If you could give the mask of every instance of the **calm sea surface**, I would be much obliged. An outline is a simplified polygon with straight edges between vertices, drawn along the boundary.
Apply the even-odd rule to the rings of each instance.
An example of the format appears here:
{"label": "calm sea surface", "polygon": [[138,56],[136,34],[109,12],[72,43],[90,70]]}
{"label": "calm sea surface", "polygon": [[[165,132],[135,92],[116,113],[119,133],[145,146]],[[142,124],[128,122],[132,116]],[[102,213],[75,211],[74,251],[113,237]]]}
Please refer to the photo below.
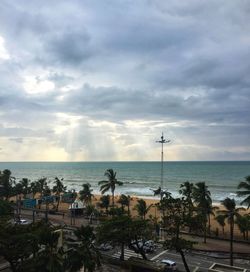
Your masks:
{"label": "calm sea surface", "polygon": [[[52,184],[55,177],[63,178],[68,189],[75,189],[78,191],[83,183],[90,183],[95,193],[99,193],[98,181],[105,179],[104,174],[105,170],[112,167],[117,173],[117,178],[125,183],[124,185],[116,189],[116,193],[123,193],[133,195],[147,196],[149,197],[153,196],[151,189],[156,189],[160,184],[160,178],[161,162],[0,162],[0,170],[10,169],[14,177],[18,180],[24,178],[28,178],[32,181],[42,177],[47,177]],[[233,197],[239,201],[235,193],[239,182],[244,180],[245,176],[250,175],[250,161],[238,162],[164,162],[164,188],[169,190],[172,194],[177,196],[180,184],[186,181],[195,182],[205,181],[211,192],[213,201],[218,202],[222,200],[226,197]]]}

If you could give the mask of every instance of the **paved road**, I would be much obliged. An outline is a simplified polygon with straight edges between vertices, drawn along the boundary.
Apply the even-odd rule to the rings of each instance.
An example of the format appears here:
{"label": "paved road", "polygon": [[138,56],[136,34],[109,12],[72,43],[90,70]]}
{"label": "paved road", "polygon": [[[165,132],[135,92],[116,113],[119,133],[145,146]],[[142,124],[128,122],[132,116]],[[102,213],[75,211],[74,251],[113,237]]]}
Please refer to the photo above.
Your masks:
{"label": "paved road", "polygon": [[[202,256],[191,253],[186,253],[186,260],[189,265],[190,268],[192,272],[199,271],[208,271],[208,268],[214,263],[219,263],[229,265],[229,260],[227,259],[219,259],[207,256]],[[159,262],[163,259],[170,259],[176,262],[177,266],[180,271],[185,271],[181,256],[175,252],[173,251],[165,251],[162,255],[154,259],[154,261]],[[235,260],[235,266],[238,266],[249,270],[246,271],[250,271],[250,261],[242,260]]]}

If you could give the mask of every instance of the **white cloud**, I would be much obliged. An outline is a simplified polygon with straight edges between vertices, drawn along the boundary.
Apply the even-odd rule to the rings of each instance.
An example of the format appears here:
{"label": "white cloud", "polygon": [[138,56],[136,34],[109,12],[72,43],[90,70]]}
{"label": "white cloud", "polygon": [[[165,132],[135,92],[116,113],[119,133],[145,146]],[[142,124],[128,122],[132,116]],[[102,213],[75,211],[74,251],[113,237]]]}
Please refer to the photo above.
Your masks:
{"label": "white cloud", "polygon": [[48,80],[44,79],[40,79],[40,77],[30,76],[25,76],[23,86],[25,91],[30,94],[34,94],[45,93],[53,90],[55,86],[56,85],[52,82]]}
{"label": "white cloud", "polygon": [[10,56],[5,46],[5,42],[3,38],[3,37],[0,36],[0,59],[6,60],[10,59]]}

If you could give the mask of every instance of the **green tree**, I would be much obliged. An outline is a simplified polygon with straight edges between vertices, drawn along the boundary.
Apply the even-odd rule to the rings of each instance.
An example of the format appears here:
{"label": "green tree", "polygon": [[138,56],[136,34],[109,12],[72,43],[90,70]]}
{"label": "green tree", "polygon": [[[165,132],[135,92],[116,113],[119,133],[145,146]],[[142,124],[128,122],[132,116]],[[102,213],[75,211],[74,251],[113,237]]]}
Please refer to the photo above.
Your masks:
{"label": "green tree", "polygon": [[245,181],[240,182],[238,186],[238,189],[244,189],[237,192],[237,194],[238,196],[243,197],[241,196],[247,197],[241,202],[241,206],[242,204],[246,204],[248,209],[250,206],[250,175],[245,178]]}
{"label": "green tree", "polygon": [[93,189],[91,189],[91,185],[88,183],[84,183],[86,184],[82,184],[83,189],[82,190],[81,189],[79,193],[80,195],[80,200],[86,202],[84,203],[90,204],[93,196],[95,196],[92,193]]}
{"label": "green tree", "polygon": [[234,233],[235,217],[239,217],[239,211],[243,209],[241,208],[236,208],[236,204],[234,199],[226,198],[221,202],[222,204],[225,208],[225,210],[222,210],[217,213],[219,213],[225,215],[228,220],[228,222],[230,226],[230,265],[233,266],[233,241]]}
{"label": "green tree", "polygon": [[30,191],[30,180],[26,178],[22,178],[22,181],[21,179],[20,183],[22,187],[22,193],[24,198],[26,198],[26,195],[30,193],[31,189]]}
{"label": "green tree", "polygon": [[120,260],[124,260],[124,249],[126,244],[127,246],[130,242],[130,221],[131,221],[130,217],[126,216],[127,215],[123,215],[121,216],[115,216],[110,219],[106,221],[102,222],[102,224],[97,227],[97,235],[99,243],[107,242],[111,242],[113,246],[118,246],[122,249],[121,250]]}
{"label": "green tree", "polygon": [[123,194],[119,197],[118,202],[120,205],[121,203],[122,210],[124,213],[124,207],[127,206],[128,210],[128,215],[130,215],[130,203],[131,199],[129,195],[125,195]]}
{"label": "green tree", "polygon": [[115,189],[117,185],[119,186],[123,185],[123,182],[117,180],[116,175],[116,171],[115,173],[113,169],[107,169],[104,174],[104,176],[106,176],[108,180],[103,180],[98,182],[100,183],[97,184],[101,185],[100,190],[102,194],[103,194],[109,190],[111,190],[112,196],[112,205],[114,208],[114,195]]}
{"label": "green tree", "polygon": [[66,192],[67,188],[68,187],[64,186],[63,182],[63,178],[61,179],[60,179],[57,177],[56,176],[54,183],[56,185],[54,185],[52,190],[55,194],[57,198],[56,212],[57,211],[58,211],[59,206],[60,202],[60,198],[61,194]]}
{"label": "green tree", "polygon": [[209,191],[207,186],[206,186],[205,182],[199,182],[197,183],[196,183],[193,189],[193,198],[197,206],[196,208],[197,208],[198,213],[200,213],[203,219],[203,227],[204,239],[204,243],[206,243],[207,231],[207,226],[209,214],[210,210],[211,210],[212,202],[210,191]]}
{"label": "green tree", "polygon": [[185,256],[184,251],[187,250],[192,249],[194,243],[181,237],[180,234],[181,229],[185,227],[187,223],[186,222],[186,217],[189,216],[186,212],[186,208],[187,202],[182,199],[178,198],[170,198],[168,201],[168,212],[165,219],[164,220],[164,227],[168,235],[168,239],[164,242],[164,246],[171,249],[175,249],[181,256],[184,265],[187,272],[190,272]]}
{"label": "green tree", "polygon": [[241,215],[236,218],[236,223],[238,226],[240,231],[243,235],[243,239],[246,240],[248,240],[248,233],[250,230],[250,215],[248,214],[243,215],[245,216],[241,216]]}
{"label": "green tree", "polygon": [[6,200],[10,199],[8,198],[13,195],[13,187],[15,179],[15,178],[11,176],[11,171],[7,169],[6,169],[1,172],[0,170],[0,184],[1,188],[0,189],[0,194],[1,192],[0,198],[5,198]]}
{"label": "green tree", "polygon": [[65,271],[64,266],[64,254],[62,248],[58,246],[58,241],[60,234],[59,232],[56,232],[56,229],[48,225],[46,226],[42,226],[38,231],[38,242],[40,250],[38,252],[34,261],[34,271],[43,272],[48,272],[52,271],[57,272],[61,272]]}
{"label": "green tree", "polygon": [[7,224],[6,222],[0,226],[0,256],[3,256],[5,260],[9,262],[11,267],[11,270],[15,272],[20,271],[25,271],[25,267],[32,262],[31,257],[33,252],[38,250],[38,246],[36,237],[31,231],[30,226],[18,225]]}
{"label": "green tree", "polygon": [[37,187],[39,194],[40,192],[40,197],[43,197],[45,188],[46,185],[47,187],[47,178],[45,177],[38,179],[37,183]]}
{"label": "green tree", "polygon": [[40,189],[40,185],[37,181],[35,182],[31,182],[30,185],[30,190],[32,194],[33,200],[35,197],[36,193],[38,193]]}
{"label": "green tree", "polygon": [[103,195],[100,197],[100,201],[99,205],[101,208],[105,208],[106,214],[108,214],[108,210],[110,203],[110,195]]}
{"label": "green tree", "polygon": [[135,209],[140,217],[143,219],[145,219],[146,215],[150,209],[153,205],[154,204],[150,204],[148,207],[144,199],[138,199],[137,202],[136,206],[135,204]]}
{"label": "green tree", "polygon": [[155,226],[153,222],[149,220],[147,220],[140,218],[131,218],[129,227],[130,229],[129,234],[130,232],[130,241],[133,242],[144,260],[147,260],[147,257],[145,253],[145,245],[146,241],[151,240],[155,240]]}
{"label": "green tree", "polygon": [[188,206],[188,219],[187,217],[188,222],[189,232],[191,232],[191,224],[190,224],[192,217],[194,209],[194,207],[192,199],[194,185],[188,181],[187,181],[180,185],[180,188],[179,193],[184,196],[184,200],[185,200]]}
{"label": "green tree", "polygon": [[86,214],[89,218],[89,223],[92,224],[93,217],[98,217],[99,215],[99,211],[96,209],[94,205],[90,204],[89,204],[87,205],[86,206],[86,210],[85,212]]}
{"label": "green tree", "polygon": [[71,248],[68,253],[66,264],[67,271],[71,272],[75,272],[80,270],[83,266],[85,272],[93,272],[96,268],[97,267],[101,265],[100,258],[100,254],[98,250],[95,246],[96,234],[95,236],[94,230],[91,226],[87,225],[88,226],[82,226],[76,230],[75,229],[74,233],[79,243],[72,247]]}
{"label": "green tree", "polygon": [[215,218],[218,223],[222,228],[222,232],[224,236],[224,232],[225,222],[226,216],[222,214],[220,214],[215,217]]}
{"label": "green tree", "polygon": [[13,213],[14,212],[12,207],[8,201],[4,200],[1,200],[0,198],[0,220],[4,220],[5,221],[10,218]]}

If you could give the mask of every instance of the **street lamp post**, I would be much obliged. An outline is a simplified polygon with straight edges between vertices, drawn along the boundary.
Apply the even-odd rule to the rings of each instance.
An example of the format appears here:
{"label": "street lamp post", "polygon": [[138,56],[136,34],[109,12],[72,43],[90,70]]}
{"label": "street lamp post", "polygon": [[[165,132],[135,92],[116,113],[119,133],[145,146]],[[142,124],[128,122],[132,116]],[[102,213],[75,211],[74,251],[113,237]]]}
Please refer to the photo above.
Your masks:
{"label": "street lamp post", "polygon": [[[164,139],[164,136],[162,131],[162,133],[161,140],[155,142],[160,143],[161,143],[161,180],[160,187],[162,192],[163,186],[163,165],[164,157],[163,146],[165,143],[169,143],[171,141],[169,140]],[[161,198],[162,200],[162,194],[160,191]]]}

